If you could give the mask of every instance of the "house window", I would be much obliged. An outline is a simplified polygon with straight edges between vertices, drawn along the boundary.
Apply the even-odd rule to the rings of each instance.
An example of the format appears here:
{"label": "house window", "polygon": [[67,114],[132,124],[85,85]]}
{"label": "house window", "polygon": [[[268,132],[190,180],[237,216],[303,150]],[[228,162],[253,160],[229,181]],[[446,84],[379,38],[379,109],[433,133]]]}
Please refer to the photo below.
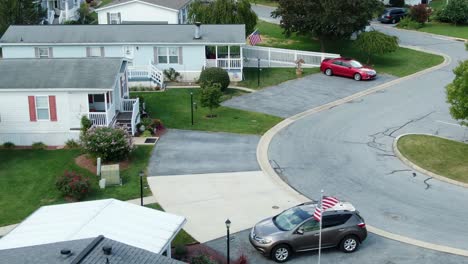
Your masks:
{"label": "house window", "polygon": [[37,120],[49,120],[49,103],[48,96],[36,96],[36,106]]}
{"label": "house window", "polygon": [[161,47],[159,48],[158,49],[158,61],[159,63],[168,64],[166,63],[174,64],[178,64],[179,62],[179,48],[175,47]]}
{"label": "house window", "polygon": [[49,48],[38,48],[39,54],[39,58],[47,58],[51,57],[49,55]]}
{"label": "house window", "polygon": [[94,102],[104,102],[104,94],[94,94],[93,97]]}
{"label": "house window", "polygon": [[119,24],[121,23],[119,13],[110,13],[110,24]]}
{"label": "house window", "polygon": [[102,56],[101,49],[100,47],[90,47],[88,48],[89,50],[89,57],[100,57]]}

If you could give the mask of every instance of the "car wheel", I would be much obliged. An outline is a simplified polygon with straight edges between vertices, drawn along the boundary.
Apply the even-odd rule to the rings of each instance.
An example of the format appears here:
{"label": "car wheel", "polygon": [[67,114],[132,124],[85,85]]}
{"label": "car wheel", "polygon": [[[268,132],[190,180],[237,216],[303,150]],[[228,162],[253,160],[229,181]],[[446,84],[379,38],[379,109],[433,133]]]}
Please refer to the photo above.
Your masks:
{"label": "car wheel", "polygon": [[356,236],[346,236],[340,243],[340,248],[343,252],[347,253],[351,253],[355,251],[356,251],[359,246],[359,241]]}
{"label": "car wheel", "polygon": [[354,80],[359,81],[363,78],[362,77],[359,73],[356,73],[354,76]]}
{"label": "car wheel", "polygon": [[279,263],[286,262],[290,257],[292,252],[289,246],[282,244],[281,245],[277,245],[272,251],[271,255],[272,259]]}
{"label": "car wheel", "polygon": [[396,22],[396,19],[394,19],[390,22],[392,22],[392,24],[396,24],[397,20]]}
{"label": "car wheel", "polygon": [[329,68],[328,67],[325,71],[325,75],[330,76],[334,75],[333,74],[333,71]]}

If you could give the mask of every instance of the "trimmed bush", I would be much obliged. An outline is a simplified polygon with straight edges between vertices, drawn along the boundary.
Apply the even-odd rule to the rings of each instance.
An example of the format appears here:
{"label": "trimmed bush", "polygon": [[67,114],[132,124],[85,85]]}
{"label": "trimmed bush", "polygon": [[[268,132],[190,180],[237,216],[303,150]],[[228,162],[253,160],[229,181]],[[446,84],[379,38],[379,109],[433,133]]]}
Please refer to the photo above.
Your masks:
{"label": "trimmed bush", "polygon": [[83,176],[72,171],[65,171],[64,175],[60,176],[56,181],[56,187],[63,195],[67,197],[71,197],[79,201],[85,198],[89,194],[91,187],[89,180],[89,178]]}
{"label": "trimmed bush", "polygon": [[69,149],[75,149],[80,147],[80,144],[76,141],[72,139],[68,140],[65,143],[65,147]]}
{"label": "trimmed bush", "polygon": [[418,29],[422,27],[423,26],[422,24],[417,22],[413,20],[409,17],[404,17],[406,18],[401,19],[398,25],[396,25],[400,28],[411,29]]}
{"label": "trimmed bush", "polygon": [[450,0],[446,6],[441,10],[438,11],[435,18],[442,22],[446,22],[456,24],[468,24],[468,1],[466,0]]}
{"label": "trimmed bush", "polygon": [[46,149],[47,146],[42,142],[34,142],[32,145],[32,149],[36,149],[34,150],[41,149]]}
{"label": "trimmed bush", "polygon": [[405,5],[405,1],[403,0],[390,0],[389,3],[390,6],[395,7],[404,7]]}
{"label": "trimmed bush", "polygon": [[207,68],[202,71],[199,78],[199,82],[202,89],[203,88],[212,84],[216,84],[216,83],[220,84],[221,91],[225,91],[229,85],[230,83],[229,75],[228,75],[227,71],[221,68]]}
{"label": "trimmed bush", "polygon": [[142,137],[151,137],[152,135],[151,131],[147,130],[146,130],[142,133]]}
{"label": "trimmed bush", "polygon": [[164,69],[163,73],[166,79],[172,82],[173,82],[177,81],[180,76],[180,74],[181,73],[177,72],[174,68]]}
{"label": "trimmed bush", "polygon": [[410,15],[411,19],[421,24],[423,24],[427,22],[431,14],[431,9],[426,6],[428,5],[422,4],[417,4],[419,5],[415,5],[410,8]]}
{"label": "trimmed bush", "polygon": [[3,145],[3,147],[7,149],[11,149],[15,148],[15,144],[11,142],[5,142]]}
{"label": "trimmed bush", "polygon": [[82,145],[86,152],[95,158],[100,157],[104,162],[113,161],[121,161],[127,158],[131,152],[134,148],[131,136],[127,132],[127,131],[121,128],[98,127],[90,128],[86,134],[82,135],[81,139]]}
{"label": "trimmed bush", "polygon": [[81,131],[84,135],[86,133],[88,129],[92,127],[92,122],[87,116],[83,115],[81,119]]}

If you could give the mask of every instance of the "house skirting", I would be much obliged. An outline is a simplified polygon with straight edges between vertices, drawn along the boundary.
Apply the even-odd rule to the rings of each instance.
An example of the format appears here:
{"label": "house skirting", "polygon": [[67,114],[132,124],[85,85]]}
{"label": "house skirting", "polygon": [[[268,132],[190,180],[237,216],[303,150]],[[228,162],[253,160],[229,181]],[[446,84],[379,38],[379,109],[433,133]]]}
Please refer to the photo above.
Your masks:
{"label": "house skirting", "polygon": [[11,142],[18,146],[30,146],[34,143],[41,142],[48,146],[63,146],[67,140],[73,139],[74,140],[79,140],[80,130],[74,130],[69,132],[42,132],[8,133],[0,133],[0,144],[4,144],[6,142]]}

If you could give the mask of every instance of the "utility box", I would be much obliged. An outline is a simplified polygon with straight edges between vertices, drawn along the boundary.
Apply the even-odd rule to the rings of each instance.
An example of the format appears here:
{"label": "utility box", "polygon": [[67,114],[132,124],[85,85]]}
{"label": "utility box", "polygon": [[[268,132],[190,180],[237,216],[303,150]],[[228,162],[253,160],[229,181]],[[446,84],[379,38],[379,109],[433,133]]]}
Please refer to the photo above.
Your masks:
{"label": "utility box", "polygon": [[106,186],[117,185],[121,185],[122,181],[120,177],[119,168],[119,164],[115,164],[113,165],[102,165],[101,168],[101,179],[105,179],[105,184]]}

